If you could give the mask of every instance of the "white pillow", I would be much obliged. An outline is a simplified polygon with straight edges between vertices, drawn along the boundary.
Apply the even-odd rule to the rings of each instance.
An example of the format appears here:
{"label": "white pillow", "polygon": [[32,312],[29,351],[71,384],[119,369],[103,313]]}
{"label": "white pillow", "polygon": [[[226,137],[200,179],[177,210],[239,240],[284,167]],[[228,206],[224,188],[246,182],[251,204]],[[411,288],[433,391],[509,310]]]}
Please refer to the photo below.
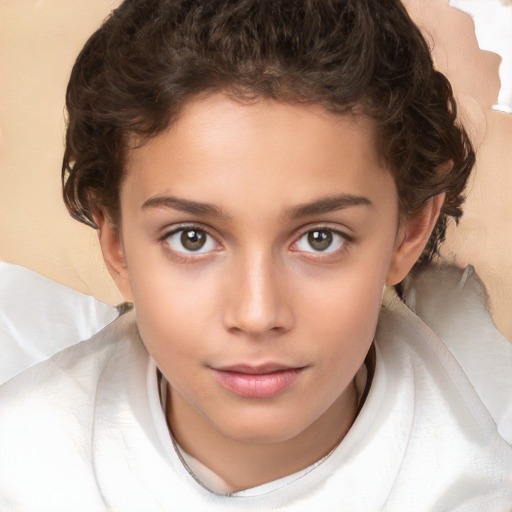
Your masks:
{"label": "white pillow", "polygon": [[70,289],[21,266],[0,262],[0,384],[6,381],[27,368],[50,357],[57,352],[82,340],[87,339],[100,330],[118,316],[117,309],[101,302],[92,297]]}
{"label": "white pillow", "polygon": [[428,268],[413,279],[408,277],[405,284],[404,299],[409,306],[444,342],[460,364],[496,423],[501,436],[512,445],[512,345],[497,329],[488,308],[488,297],[485,287],[472,266],[462,269],[446,266]]}

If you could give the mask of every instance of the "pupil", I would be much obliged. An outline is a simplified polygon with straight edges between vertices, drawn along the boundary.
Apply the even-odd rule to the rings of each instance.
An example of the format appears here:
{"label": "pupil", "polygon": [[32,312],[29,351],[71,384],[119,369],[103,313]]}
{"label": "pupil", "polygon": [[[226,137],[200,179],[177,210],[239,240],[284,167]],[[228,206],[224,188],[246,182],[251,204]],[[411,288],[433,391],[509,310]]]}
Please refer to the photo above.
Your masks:
{"label": "pupil", "polygon": [[328,231],[313,231],[308,234],[308,241],[311,247],[318,251],[322,251],[326,249],[331,245],[332,241],[332,233]]}
{"label": "pupil", "polygon": [[206,239],[205,233],[200,231],[192,230],[187,230],[182,233],[181,238],[181,242],[184,247],[188,250],[192,251],[196,251],[200,249],[204,246]]}

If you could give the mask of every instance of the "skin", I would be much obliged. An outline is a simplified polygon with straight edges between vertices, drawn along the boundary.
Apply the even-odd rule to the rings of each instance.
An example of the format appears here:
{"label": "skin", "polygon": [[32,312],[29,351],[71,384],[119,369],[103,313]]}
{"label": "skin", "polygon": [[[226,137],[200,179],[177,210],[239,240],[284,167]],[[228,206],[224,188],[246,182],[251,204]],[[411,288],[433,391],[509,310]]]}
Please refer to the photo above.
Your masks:
{"label": "skin", "polygon": [[[373,121],[362,116],[331,115],[318,106],[296,106],[263,99],[247,106],[219,94],[197,99],[187,105],[171,128],[130,153],[120,193],[122,222],[117,231],[100,211],[95,214],[102,248],[108,268],[126,299],[134,302],[139,329],[145,345],[170,384],[168,417],[175,439],[189,453],[218,474],[235,490],[255,486],[303,469],[338,445],[355,419],[357,400],[354,379],[373,341],[384,285],[400,282],[418,258],[436,221],[443,197],[432,198],[418,216],[400,221],[395,183],[376,150]],[[243,397],[224,386],[217,370],[242,363],[253,368],[270,363],[299,370],[291,385],[269,397]],[[197,250],[183,245],[183,231],[202,234],[206,243]],[[311,240],[314,231],[328,240],[323,245]]]}

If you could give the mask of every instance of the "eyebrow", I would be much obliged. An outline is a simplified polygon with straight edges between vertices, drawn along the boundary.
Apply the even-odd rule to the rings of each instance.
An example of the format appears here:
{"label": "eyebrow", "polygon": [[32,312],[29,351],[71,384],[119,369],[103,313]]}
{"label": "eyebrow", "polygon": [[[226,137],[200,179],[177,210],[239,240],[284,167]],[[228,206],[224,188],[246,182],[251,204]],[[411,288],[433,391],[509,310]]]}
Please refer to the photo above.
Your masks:
{"label": "eyebrow", "polygon": [[314,215],[322,214],[344,209],[355,206],[373,206],[373,204],[368,198],[361,196],[357,196],[349,194],[341,194],[339,195],[325,197],[314,201],[293,207],[287,212],[287,216],[293,219]]}
{"label": "eyebrow", "polygon": [[[314,215],[322,214],[347,208],[357,206],[373,206],[373,203],[366,197],[347,194],[339,194],[341,195],[329,196],[315,200],[311,202],[298,205],[291,208],[285,213],[286,217],[293,219]],[[143,203],[141,209],[152,209],[169,208],[195,215],[207,216],[211,216],[219,218],[228,218],[230,217],[217,206],[213,204],[184,199],[171,196],[162,196],[158,195],[150,198]]]}
{"label": "eyebrow", "polygon": [[228,217],[218,206],[208,203],[199,202],[171,196],[154,196],[145,201],[140,209],[151,209],[170,208],[191,214],[226,218]]}

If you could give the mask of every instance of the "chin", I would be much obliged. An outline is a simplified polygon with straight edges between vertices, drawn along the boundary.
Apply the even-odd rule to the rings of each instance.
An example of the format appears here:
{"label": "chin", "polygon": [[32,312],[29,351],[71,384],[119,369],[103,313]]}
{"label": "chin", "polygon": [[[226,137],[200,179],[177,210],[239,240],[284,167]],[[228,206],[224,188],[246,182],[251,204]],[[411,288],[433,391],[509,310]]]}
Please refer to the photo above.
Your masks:
{"label": "chin", "polygon": [[303,432],[307,427],[304,422],[299,420],[291,422],[291,414],[280,411],[278,415],[259,413],[261,414],[238,415],[236,421],[231,421],[229,425],[221,424],[216,425],[217,430],[224,436],[238,442],[252,444],[269,444],[286,442],[294,438]]}

